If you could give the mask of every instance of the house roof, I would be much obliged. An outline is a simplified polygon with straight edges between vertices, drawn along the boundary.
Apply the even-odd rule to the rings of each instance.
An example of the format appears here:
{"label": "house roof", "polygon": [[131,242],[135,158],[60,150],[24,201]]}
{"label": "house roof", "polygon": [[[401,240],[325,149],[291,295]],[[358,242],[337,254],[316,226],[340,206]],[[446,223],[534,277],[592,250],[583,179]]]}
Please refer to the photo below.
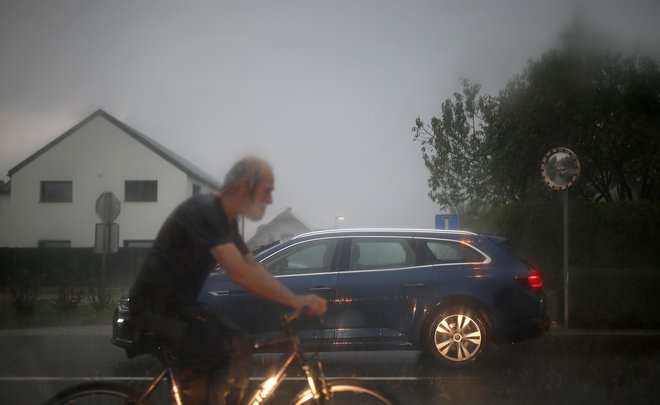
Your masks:
{"label": "house roof", "polygon": [[101,109],[98,110],[64,133],[50,142],[33,154],[11,169],[7,174],[11,176],[25,166],[94,119],[100,116],[104,118],[164,159],[187,174],[207,183],[212,186],[219,187],[219,182],[187,160],[176,153],[119,120]]}
{"label": "house roof", "polygon": [[282,221],[292,221],[296,222],[305,228],[310,229],[307,225],[293,214],[291,206],[287,208],[271,220],[266,226]]}
{"label": "house roof", "polygon": [[247,242],[248,247],[254,245],[254,241],[259,239],[261,235],[269,232],[271,228],[272,228],[283,222],[296,223],[307,232],[311,229],[302,221],[294,215],[291,208],[287,207],[286,209],[272,219],[269,223],[261,225],[257,228],[256,234]]}

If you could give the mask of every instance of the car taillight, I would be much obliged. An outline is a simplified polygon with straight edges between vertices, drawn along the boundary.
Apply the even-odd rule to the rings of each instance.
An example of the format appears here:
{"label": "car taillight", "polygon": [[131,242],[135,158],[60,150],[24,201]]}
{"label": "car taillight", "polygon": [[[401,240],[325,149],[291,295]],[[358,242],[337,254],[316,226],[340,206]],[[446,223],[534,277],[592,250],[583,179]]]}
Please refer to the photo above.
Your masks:
{"label": "car taillight", "polygon": [[539,288],[543,286],[543,282],[541,277],[537,270],[532,270],[530,274],[528,275],[527,280],[528,283],[530,287],[535,288]]}
{"label": "car taillight", "polygon": [[525,276],[520,275],[515,277],[516,281],[521,285],[525,287],[534,288],[532,289],[542,288],[543,284],[542,278],[539,272],[535,269],[530,269],[530,272]]}

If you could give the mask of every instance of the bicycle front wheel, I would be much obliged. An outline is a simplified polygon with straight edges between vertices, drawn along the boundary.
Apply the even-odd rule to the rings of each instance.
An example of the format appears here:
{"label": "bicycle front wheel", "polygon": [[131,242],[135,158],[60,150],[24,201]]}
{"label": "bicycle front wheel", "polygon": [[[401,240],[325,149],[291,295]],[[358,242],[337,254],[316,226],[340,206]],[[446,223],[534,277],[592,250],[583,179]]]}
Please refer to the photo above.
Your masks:
{"label": "bicycle front wheel", "polygon": [[[368,386],[359,380],[347,379],[339,379],[335,380],[331,380],[327,382],[330,398],[322,402],[329,405],[347,405],[351,404],[370,405],[398,405],[398,401],[386,394]],[[301,405],[305,404],[310,405],[319,403],[314,397],[310,389],[308,389],[298,394],[292,404],[297,405]]]}
{"label": "bicycle front wheel", "polygon": [[[135,402],[139,396],[137,392],[130,388],[122,385],[104,382],[91,382],[77,385],[62,391],[57,394],[46,403],[46,405],[69,405],[73,404],[78,405],[137,405]],[[140,405],[151,405],[149,401],[140,403]]]}

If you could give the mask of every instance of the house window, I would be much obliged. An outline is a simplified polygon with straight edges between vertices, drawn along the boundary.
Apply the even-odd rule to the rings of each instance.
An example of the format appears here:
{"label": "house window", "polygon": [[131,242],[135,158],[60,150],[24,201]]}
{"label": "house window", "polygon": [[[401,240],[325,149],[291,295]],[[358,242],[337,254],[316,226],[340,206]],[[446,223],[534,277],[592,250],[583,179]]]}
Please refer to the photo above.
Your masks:
{"label": "house window", "polygon": [[198,195],[201,193],[201,187],[199,185],[195,184],[193,184],[192,189],[192,194],[193,196]]}
{"label": "house window", "polygon": [[129,248],[151,248],[153,244],[153,240],[124,240],[124,247]]}
{"label": "house window", "polygon": [[72,202],[72,181],[42,181],[40,188],[40,202]]}
{"label": "house window", "polygon": [[156,180],[127,180],[125,183],[125,202],[156,202],[157,198],[158,184]]}
{"label": "house window", "polygon": [[39,248],[70,248],[71,246],[71,241],[69,240],[39,240],[38,245]]}

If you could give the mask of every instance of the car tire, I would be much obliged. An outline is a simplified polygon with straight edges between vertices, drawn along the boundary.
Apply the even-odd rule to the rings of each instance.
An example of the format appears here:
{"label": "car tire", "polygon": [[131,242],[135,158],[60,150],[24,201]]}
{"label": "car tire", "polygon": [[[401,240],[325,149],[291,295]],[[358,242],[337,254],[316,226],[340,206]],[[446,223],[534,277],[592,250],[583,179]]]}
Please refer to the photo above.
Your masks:
{"label": "car tire", "polygon": [[467,306],[453,305],[442,308],[435,313],[430,320],[426,335],[426,348],[439,363],[452,367],[460,367],[474,364],[483,356],[490,342],[490,335],[485,318],[477,311]]}

